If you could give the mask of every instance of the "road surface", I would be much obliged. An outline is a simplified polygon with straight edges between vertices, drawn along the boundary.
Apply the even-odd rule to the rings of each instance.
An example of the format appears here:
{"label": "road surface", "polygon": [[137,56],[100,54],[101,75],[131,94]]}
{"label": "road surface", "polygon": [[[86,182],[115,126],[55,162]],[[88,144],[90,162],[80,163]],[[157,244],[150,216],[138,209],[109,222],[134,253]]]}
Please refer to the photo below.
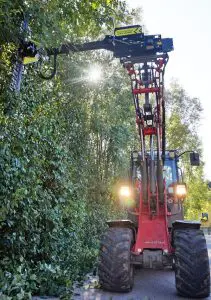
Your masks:
{"label": "road surface", "polygon": [[[184,298],[177,296],[175,286],[175,278],[173,270],[153,270],[139,269],[141,270],[136,270],[134,286],[132,292],[122,294],[106,292],[99,289],[89,289],[81,292],[81,294],[73,296],[72,300],[135,300],[160,300],[189,299],[193,298]],[[211,267],[211,235],[206,235],[207,244],[208,248],[210,263]],[[207,298],[211,300],[211,296]]]}

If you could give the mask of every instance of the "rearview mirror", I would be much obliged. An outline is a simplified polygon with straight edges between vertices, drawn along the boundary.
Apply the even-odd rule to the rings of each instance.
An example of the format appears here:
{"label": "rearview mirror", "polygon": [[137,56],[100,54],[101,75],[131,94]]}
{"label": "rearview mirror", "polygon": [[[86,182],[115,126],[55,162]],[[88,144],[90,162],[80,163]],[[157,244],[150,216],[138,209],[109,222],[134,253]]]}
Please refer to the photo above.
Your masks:
{"label": "rearview mirror", "polygon": [[199,166],[200,164],[199,154],[195,152],[191,152],[190,155],[190,164],[193,166]]}

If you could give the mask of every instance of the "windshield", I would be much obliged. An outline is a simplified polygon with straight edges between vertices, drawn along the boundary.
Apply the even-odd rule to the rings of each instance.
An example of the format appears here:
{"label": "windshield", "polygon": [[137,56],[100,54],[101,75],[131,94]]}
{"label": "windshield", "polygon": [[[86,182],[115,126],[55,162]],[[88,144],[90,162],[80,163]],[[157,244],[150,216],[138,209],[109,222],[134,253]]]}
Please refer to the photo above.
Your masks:
{"label": "windshield", "polygon": [[[166,184],[167,187],[173,183],[177,183],[178,182],[178,178],[176,160],[174,159],[166,158],[165,161],[163,171],[164,169],[163,176],[165,178]],[[132,177],[134,181],[135,180],[138,179],[140,182],[142,179],[142,170],[140,164],[136,164],[138,165],[134,165]],[[155,169],[156,167],[156,160],[155,162]]]}
{"label": "windshield", "polygon": [[177,182],[177,175],[176,168],[176,164],[175,160],[170,159],[166,159],[165,161],[164,168],[164,176],[166,183],[167,188],[170,184]]}

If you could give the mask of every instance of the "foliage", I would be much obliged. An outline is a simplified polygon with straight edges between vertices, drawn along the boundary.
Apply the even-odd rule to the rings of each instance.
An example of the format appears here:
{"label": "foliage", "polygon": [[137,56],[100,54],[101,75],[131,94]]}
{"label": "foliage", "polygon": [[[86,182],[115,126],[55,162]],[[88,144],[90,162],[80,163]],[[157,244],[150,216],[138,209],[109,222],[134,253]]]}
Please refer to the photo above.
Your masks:
{"label": "foliage", "polygon": [[[180,153],[187,151],[197,151],[202,157],[202,148],[198,130],[202,111],[200,100],[197,98],[191,98],[184,89],[177,81],[173,81],[171,84],[169,89],[166,94],[167,112],[167,140],[169,149],[178,149]],[[186,181],[188,188],[188,196],[184,204],[185,208],[185,217],[188,219],[199,219],[202,212],[207,209],[208,193],[208,189],[203,174],[203,161],[201,161],[200,167],[191,167],[188,157],[188,153],[180,158],[180,166],[184,172],[184,180]]]}
{"label": "foliage", "polygon": [[[0,166],[1,172],[0,189],[1,193],[0,216],[0,297],[7,299],[29,299],[34,294],[65,295],[70,289],[73,281],[95,266],[100,234],[106,225],[106,219],[120,215],[121,211],[113,196],[112,184],[119,176],[124,175],[128,164],[129,151],[133,142],[134,131],[133,112],[131,107],[128,81],[124,71],[109,55],[101,52],[97,54],[90,53],[60,58],[57,77],[51,81],[43,82],[37,77],[35,67],[28,67],[25,72],[20,94],[9,93],[8,86],[11,74],[11,55],[16,47],[22,15],[32,15],[30,24],[34,39],[49,45],[58,44],[65,39],[91,38],[100,34],[102,29],[112,30],[112,15],[118,23],[131,17],[124,2],[104,0],[100,1],[28,1],[2,1],[0,5],[2,33],[0,39],[2,45],[0,83],[1,90],[0,99],[0,116],[1,122],[0,143]],[[93,61],[102,65],[104,70],[104,80],[96,86],[88,83],[85,71]]]}
{"label": "foliage", "polygon": [[33,39],[44,42],[48,42],[51,47],[53,42],[60,43],[69,38],[77,37],[85,35],[89,37],[93,35],[95,36],[99,34],[99,31],[102,26],[107,27],[111,29],[113,24],[111,16],[115,16],[117,20],[127,19],[131,17],[125,13],[127,9],[124,1],[96,0],[87,1],[85,0],[80,1],[64,0],[66,1],[50,0],[43,1],[35,0],[28,0],[24,1],[16,0],[14,1],[8,0],[6,1],[1,1],[0,7],[1,17],[1,34],[0,38],[1,44],[5,42],[17,41],[20,34],[19,28],[24,16],[25,18],[30,19],[30,23],[33,33]]}

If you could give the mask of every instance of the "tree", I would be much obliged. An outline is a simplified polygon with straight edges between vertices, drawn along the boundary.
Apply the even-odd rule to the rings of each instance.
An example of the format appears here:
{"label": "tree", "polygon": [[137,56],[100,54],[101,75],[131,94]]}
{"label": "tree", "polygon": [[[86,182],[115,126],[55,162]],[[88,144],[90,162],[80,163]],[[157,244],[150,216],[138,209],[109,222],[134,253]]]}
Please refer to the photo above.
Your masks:
{"label": "tree", "polygon": [[[0,251],[2,259],[0,263],[0,288],[2,293],[14,299],[23,299],[33,293],[64,294],[71,286],[72,282],[81,276],[95,264],[99,237],[109,216],[119,215],[119,209],[110,192],[111,184],[115,177],[124,172],[131,141],[130,134],[134,129],[134,125],[131,121],[131,106],[129,88],[124,89],[128,82],[120,66],[111,61],[110,57],[100,52],[97,57],[94,53],[80,54],[59,58],[59,71],[56,78],[51,81],[41,81],[37,75],[34,66],[29,67],[24,75],[20,94],[9,93],[8,88],[11,72],[11,54],[17,46],[20,23],[23,15],[32,14],[30,25],[34,39],[40,41],[46,45],[57,46],[66,39],[81,41],[99,35],[102,29],[110,31],[112,24],[111,11],[118,21],[131,18],[124,1],[55,1],[51,1],[5,1],[1,3],[1,17],[2,33],[0,37],[2,46],[0,83],[1,89],[0,99],[1,137],[1,154],[0,165],[2,177],[0,183],[1,198],[0,215]],[[90,62],[98,59],[103,66],[106,74],[116,73],[113,80],[109,79],[97,87],[90,86],[85,79],[81,80],[81,73]],[[77,85],[75,79],[79,79]]]}
{"label": "tree", "polygon": [[[166,94],[167,120],[167,144],[169,149],[178,149],[180,153],[187,151],[195,151],[202,155],[202,146],[198,131],[202,111],[202,107],[199,99],[188,96],[185,90],[177,81],[173,81],[171,84],[169,89]],[[201,161],[200,167],[191,167],[188,158],[187,154],[181,157],[181,166],[185,174],[185,180],[188,185],[188,197],[184,204],[185,206],[185,216],[189,219],[198,219],[201,213],[206,207],[208,196],[208,190],[204,179],[203,168],[203,161]]]}

